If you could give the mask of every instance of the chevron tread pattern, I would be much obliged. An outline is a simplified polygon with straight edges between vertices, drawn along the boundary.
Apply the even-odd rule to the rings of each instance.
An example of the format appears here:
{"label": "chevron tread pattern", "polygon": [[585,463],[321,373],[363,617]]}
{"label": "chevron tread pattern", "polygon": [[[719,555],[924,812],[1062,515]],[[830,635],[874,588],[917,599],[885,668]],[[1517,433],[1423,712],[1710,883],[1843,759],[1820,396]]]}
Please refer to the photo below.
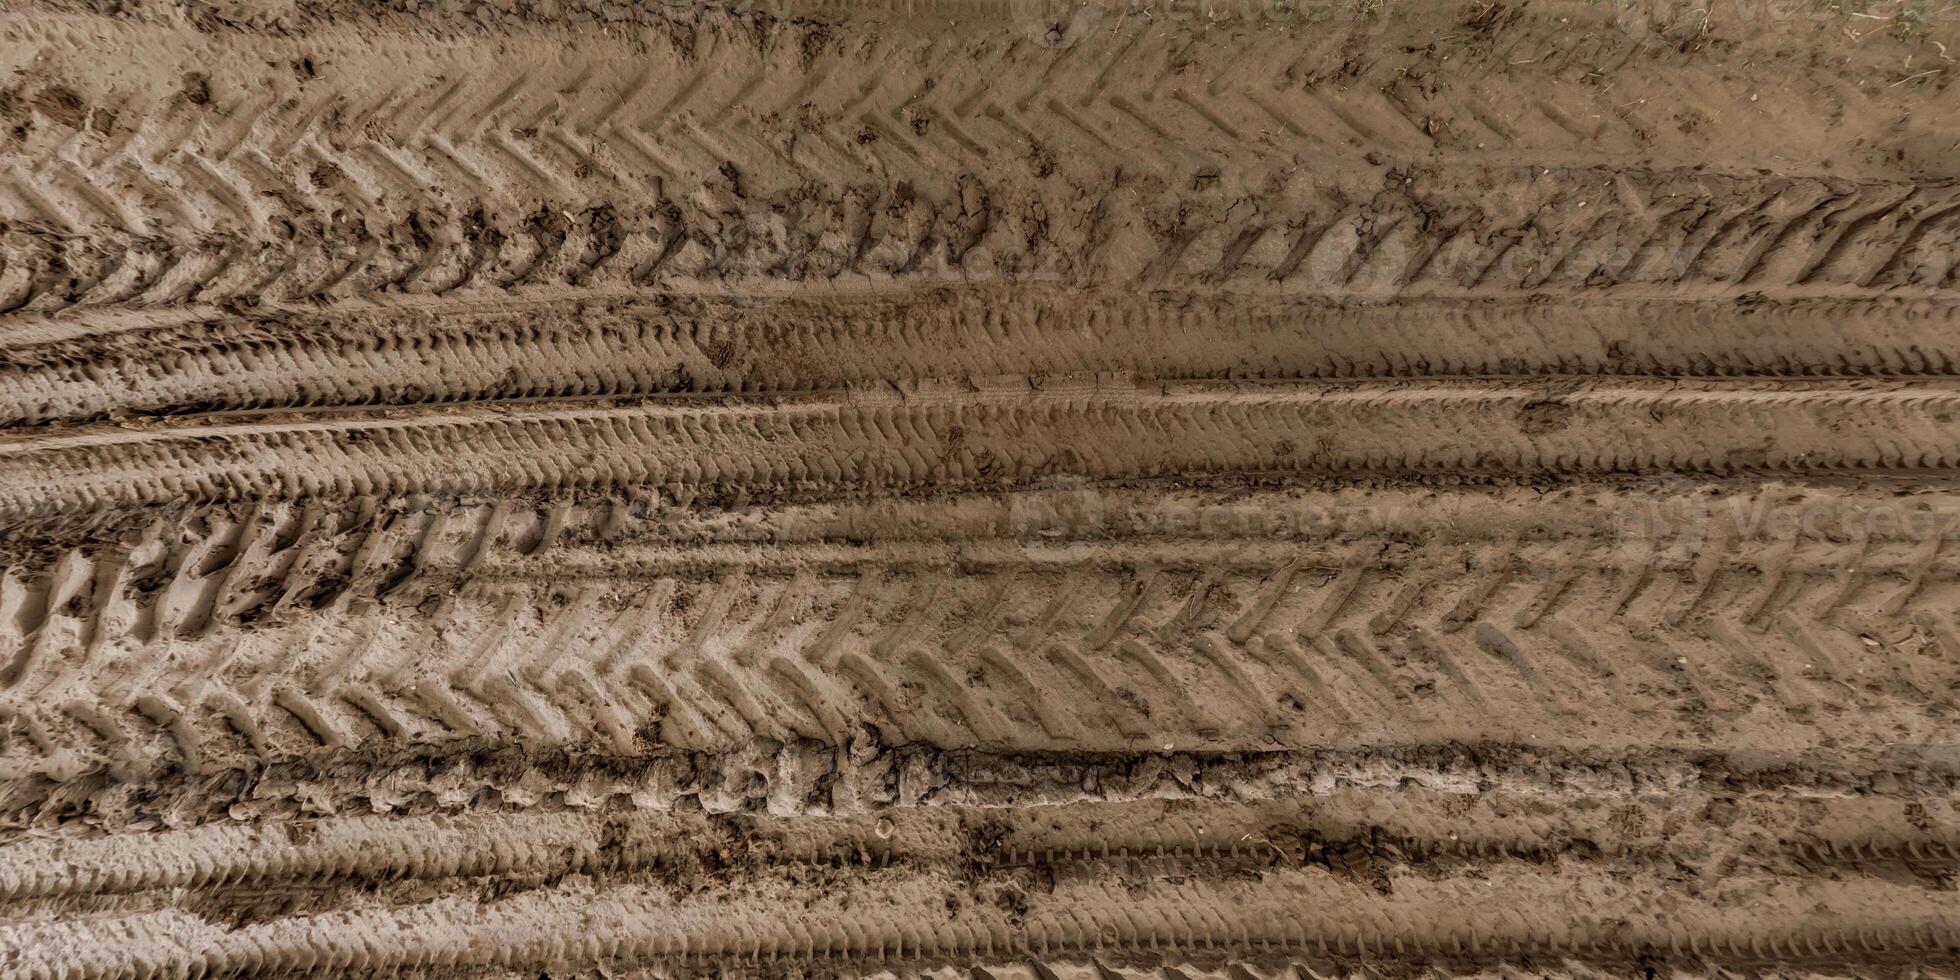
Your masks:
{"label": "chevron tread pattern", "polygon": [[[232,77],[243,56],[210,61],[205,36],[157,25],[17,17],[11,58],[51,77],[6,168],[0,309],[41,312],[324,300],[405,293],[427,295],[759,277],[860,280],[1066,277],[1078,281],[1241,281],[1321,292],[1575,288],[1631,282],[1763,291],[1907,289],[1949,294],[1956,284],[1951,180],[1898,180],[1886,118],[1936,116],[1952,92],[1868,85],[1854,65],[1810,79],[1810,91],[1756,91],[1723,80],[1749,51],[1618,50],[1611,32],[1537,53],[1473,44],[1447,58],[1370,38],[1372,58],[1330,71],[1339,36],[1302,53],[1291,37],[1229,31],[1198,37],[1104,31],[1043,51],[1006,32],[979,44],[897,32],[869,43],[757,48],[729,24],[608,42],[619,54],[567,61],[551,35],[524,30],[475,42],[247,37],[262,63],[320,65],[320,70]],[[1565,106],[1545,94],[1544,78],[1594,61],[1625,69],[1630,60],[1645,72],[1705,74],[1701,105],[1641,97],[1636,81]],[[1794,119],[1816,120],[1871,156],[1857,167],[1794,159],[1780,133]],[[109,88],[91,70],[121,58],[185,82],[179,90]],[[937,86],[924,70],[955,47],[986,84]],[[1204,80],[1180,77],[1177,65],[1208,60],[1225,67]],[[1726,176],[1687,172],[1714,155],[1738,160]],[[1640,169],[1599,170],[1598,159],[1641,159]],[[1523,199],[1505,186],[1543,171]],[[1275,184],[1265,175],[1295,168],[1313,174]],[[1112,91],[1114,72],[1150,80]]]}
{"label": "chevron tread pattern", "polygon": [[1960,622],[1960,331],[1960,102],[1952,18],[1919,5],[1454,4],[913,0],[664,3],[586,0],[20,0],[0,12],[0,977],[71,980],[326,975],[462,978],[855,976],[885,980],[1318,980],[1323,977],[1952,976],[1960,955]]}
{"label": "chevron tread pattern", "polygon": [[[1671,557],[1672,545],[1574,537],[1474,539],[1380,536],[1343,544],[1181,539],[1104,550],[1032,539],[883,545],[639,545],[616,506],[521,513],[502,505],[382,518],[338,537],[316,512],[200,518],[210,535],[196,547],[172,548],[154,526],[134,549],[92,557],[79,550],[39,575],[23,568],[4,579],[17,632],[3,682],[23,772],[54,772],[88,758],[141,771],[173,766],[195,771],[361,746],[479,738],[630,753],[647,739],[698,751],[748,739],[839,741],[868,726],[885,740],[1018,751],[1155,747],[1250,749],[1374,739],[1407,742],[1543,739],[1620,751],[1672,739],[1737,748],[1809,739],[1827,715],[1839,744],[1913,736],[1935,742],[1954,689],[1951,556],[1915,540],[1789,541],[1751,547],[1718,537],[1703,557]],[[1440,710],[1475,724],[1428,721]],[[1020,516],[1046,521],[1033,502]]]}

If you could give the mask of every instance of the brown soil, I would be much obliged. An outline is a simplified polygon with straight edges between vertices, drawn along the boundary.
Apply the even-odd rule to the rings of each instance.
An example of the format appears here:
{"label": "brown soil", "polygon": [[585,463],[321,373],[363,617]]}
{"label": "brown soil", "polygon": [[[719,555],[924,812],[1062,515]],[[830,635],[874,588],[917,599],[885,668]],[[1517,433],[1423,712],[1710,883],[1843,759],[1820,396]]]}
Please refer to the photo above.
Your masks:
{"label": "brown soil", "polygon": [[374,976],[962,976],[970,980],[1421,975],[1945,975],[1960,961],[1960,556],[1960,65],[1954,11],[1911,5],[925,0],[751,4],[501,0],[21,0],[0,12],[0,977]]}

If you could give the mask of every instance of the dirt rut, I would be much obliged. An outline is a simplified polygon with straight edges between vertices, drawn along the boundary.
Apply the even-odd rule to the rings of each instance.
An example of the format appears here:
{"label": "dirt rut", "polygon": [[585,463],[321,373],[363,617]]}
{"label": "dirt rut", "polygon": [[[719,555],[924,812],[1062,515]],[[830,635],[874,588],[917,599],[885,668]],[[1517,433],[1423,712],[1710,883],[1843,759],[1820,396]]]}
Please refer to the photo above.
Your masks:
{"label": "dirt rut", "polygon": [[1591,3],[1265,4],[963,0],[733,4],[343,0],[24,0],[0,12],[0,976],[925,976],[971,980],[1422,975],[1946,975],[1959,960],[1960,493],[1960,105],[1951,10]]}

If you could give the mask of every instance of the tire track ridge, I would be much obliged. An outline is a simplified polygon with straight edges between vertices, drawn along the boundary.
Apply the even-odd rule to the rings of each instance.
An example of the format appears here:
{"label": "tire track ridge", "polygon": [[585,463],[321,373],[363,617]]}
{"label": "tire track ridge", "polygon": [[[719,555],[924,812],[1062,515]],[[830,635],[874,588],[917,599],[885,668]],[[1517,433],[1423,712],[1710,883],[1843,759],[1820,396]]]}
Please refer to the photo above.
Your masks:
{"label": "tire track ridge", "polygon": [[[1324,184],[1262,191],[1260,211],[1249,226],[1236,202],[1207,194],[1103,194],[1100,206],[1086,210],[1055,198],[1057,189],[1015,178],[946,187],[885,182],[867,188],[802,186],[781,201],[762,193],[713,205],[691,197],[634,200],[635,194],[546,201],[505,215],[460,208],[351,226],[293,218],[319,233],[271,238],[235,231],[182,234],[14,228],[0,240],[13,283],[0,280],[0,308],[11,316],[111,309],[169,309],[198,298],[232,307],[396,295],[519,294],[588,283],[626,290],[651,284],[786,278],[812,285],[861,281],[1061,280],[1085,284],[1257,284],[1274,291],[1373,296],[1433,292],[1478,296],[1545,290],[1585,292],[1637,285],[1723,292],[1736,297],[1842,293],[1873,298],[1902,293],[1946,297],[1956,276],[1943,221],[1859,222],[1824,235],[1778,233],[1763,241],[1743,212],[1676,242],[1669,221],[1764,187],[1767,201],[1787,195],[1782,185],[1744,176],[1685,186],[1661,176],[1558,170],[1533,214],[1492,195],[1469,174],[1441,170],[1323,218],[1308,199],[1373,179],[1364,174],[1328,173]],[[1925,197],[1918,209],[1948,214],[1954,194],[1945,183],[1862,184],[1889,197]],[[1132,254],[1090,264],[1090,244],[1114,227],[1163,227],[1166,234],[1138,232]],[[1271,228],[1323,228],[1282,256]],[[867,263],[859,245],[868,236],[901,251]],[[1566,199],[1599,197],[1582,221],[1565,218]],[[1444,230],[1426,230],[1438,208],[1458,215]],[[1655,215],[1638,197],[1673,200],[1672,210]],[[1034,206],[1070,220],[1031,222],[1026,213]],[[1614,181],[1640,183],[1631,194],[1615,193]],[[1812,180],[1821,197],[1837,184]],[[909,217],[881,228],[898,211]]]}
{"label": "tire track ridge", "polygon": [[[1272,571],[1224,563],[1158,572],[1167,584],[1141,604],[1118,571],[1097,573],[1084,555],[1045,567],[1027,564],[989,595],[941,584],[935,574],[856,555],[843,571],[808,577],[800,590],[832,612],[817,621],[825,638],[812,646],[781,632],[765,647],[748,639],[767,632],[774,576],[732,568],[697,579],[611,566],[626,588],[621,616],[673,602],[699,612],[647,620],[685,636],[728,633],[731,646],[708,649],[685,640],[649,653],[652,675],[699,678],[681,693],[631,684],[632,665],[602,653],[613,641],[567,631],[566,613],[523,627],[560,586],[588,596],[608,581],[557,569],[527,588],[522,575],[459,587],[443,575],[386,600],[366,638],[327,648],[302,637],[260,648],[277,662],[239,661],[250,684],[207,682],[208,658],[107,688],[69,672],[19,690],[11,714],[38,721],[41,740],[87,756],[138,759],[152,724],[163,725],[164,760],[195,770],[229,743],[241,711],[260,719],[242,750],[270,763],[270,737],[298,738],[300,750],[368,742],[384,745],[505,734],[556,744],[622,744],[624,732],[684,712],[740,718],[731,736],[808,737],[859,721],[940,744],[1004,744],[999,717],[1056,668],[1102,698],[1118,683],[1173,742],[1249,745],[1316,729],[1316,710],[1379,700],[1388,723],[1411,692],[1479,704],[1503,691],[1522,723],[1571,714],[1568,702],[1604,680],[1644,692],[1633,704],[1712,695],[1700,675],[1719,670],[1728,699],[1772,698],[1794,717],[1820,703],[1868,702],[1879,695],[1845,689],[1835,663],[1872,661],[1871,638],[1930,629],[1944,649],[1952,626],[1904,603],[1875,621],[1859,609],[1918,596],[1928,583],[1914,561],[1865,562],[1866,582],[1853,604],[1805,628],[1762,614],[1766,599],[1838,574],[1843,556],[1837,548],[1770,568],[1733,560],[1634,574],[1559,544],[1497,547],[1482,562],[1502,584],[1417,598],[1397,585],[1464,562],[1450,550],[1415,563],[1354,563],[1344,581],[1338,556],[1297,559],[1323,583],[1314,589],[1274,589]],[[397,644],[430,629],[449,638],[418,670],[351,666],[361,646],[388,629]],[[1053,745],[1138,742],[1126,720],[1084,729],[1035,692],[1028,702]],[[1913,650],[1910,638],[1882,655],[1916,704],[1951,685],[1950,672],[1898,669]],[[901,711],[889,692],[944,670],[978,645],[986,670],[960,683],[927,684]],[[1033,603],[1066,582],[1034,617],[989,639],[987,609]],[[21,638],[16,649],[61,658],[69,621],[47,613],[53,624]],[[58,567],[41,594],[50,611],[79,598],[69,583],[87,579],[85,564]],[[422,628],[407,614],[433,594],[449,596],[445,621]],[[215,655],[265,628],[212,630],[199,641]],[[757,656],[790,664],[790,673],[732,681]],[[72,731],[35,704],[57,694],[80,727]],[[1232,598],[1213,612],[1194,616],[1182,593]],[[1698,663],[1688,672],[1674,666],[1673,644],[1692,643]],[[9,593],[34,601],[32,580],[13,575]],[[171,699],[165,721],[140,691]],[[1242,631],[1266,594],[1281,596]],[[1357,674],[1339,665],[1343,652],[1367,669]],[[453,618],[464,610],[483,610],[470,627]],[[1917,600],[1939,609],[1945,588]],[[367,718],[393,719],[368,735]]]}
{"label": "tire track ridge", "polygon": [[[329,969],[411,969],[420,972],[468,966],[519,967],[551,963],[608,964],[714,961],[934,963],[1006,956],[1101,956],[1113,941],[1124,948],[1211,956],[1286,953],[1413,962],[1442,958],[1504,964],[1543,956],[1607,964],[1641,960],[1827,964],[1850,959],[1944,957],[1960,944],[1960,934],[1946,914],[1789,915],[1767,925],[1732,925],[1724,915],[1612,924],[1592,914],[1554,924],[1519,914],[1500,899],[1459,927],[1401,921],[1398,906],[1417,914],[1458,895],[1450,882],[1436,883],[1411,900],[1372,902],[1355,925],[1329,927],[1306,915],[1288,913],[1267,885],[1234,892],[1195,881],[1184,885],[1146,887],[1118,912],[1097,900],[1116,895],[1112,888],[1079,885],[1063,894],[1079,903],[1073,910],[1043,910],[1017,929],[997,912],[970,912],[919,931],[901,919],[896,904],[866,903],[847,924],[835,909],[814,910],[772,930],[734,933],[765,911],[749,902],[724,911],[725,922],[703,922],[685,906],[658,914],[648,895],[622,888],[600,928],[568,929],[573,913],[546,905],[553,892],[513,897],[497,906],[467,907],[457,903],[281,920],[224,931],[177,912],[130,916],[99,925],[31,926],[18,930],[29,949],[46,948],[65,933],[79,939],[107,926],[128,936],[130,947],[87,943],[103,963],[67,966],[67,976],[157,976],[186,971],[272,973]],[[1358,892],[1358,888],[1324,888],[1323,902]],[[54,976],[53,963],[35,967],[26,976]],[[1253,909],[1275,916],[1256,923],[1246,921]]]}
{"label": "tire track ridge", "polygon": [[[1960,460],[1951,428],[1940,422],[1960,395],[1926,383],[1903,387],[1761,382],[1728,386],[1601,383],[1557,397],[1520,384],[1379,384],[1348,390],[1310,386],[1171,386],[1127,392],[1113,386],[1026,394],[955,389],[920,405],[821,396],[799,400],[653,401],[636,405],[552,401],[517,408],[321,414],[292,421],[221,417],[145,430],[97,427],[26,436],[0,448],[16,472],[0,489],[0,510],[21,517],[185,499],[220,500],[248,491],[277,497],[492,493],[636,484],[715,487],[962,487],[976,482],[966,458],[990,462],[990,486],[1064,475],[1095,479],[1258,472],[1427,474],[1501,472],[1569,477],[1668,472],[1705,474],[1944,471]],[[1110,437],[1134,426],[1155,432],[1149,452]],[[1453,434],[1471,418],[1485,435],[1478,447],[1466,447]],[[452,461],[441,476],[424,475],[413,463],[435,454]],[[937,413],[947,420],[909,440],[901,432]],[[947,457],[951,439],[922,439],[960,430],[960,456]],[[1013,432],[1043,431],[1045,445],[1030,446]],[[1705,433],[1693,444],[1678,438],[1683,424]],[[1774,446],[1759,443],[1761,432],[1783,433]]]}

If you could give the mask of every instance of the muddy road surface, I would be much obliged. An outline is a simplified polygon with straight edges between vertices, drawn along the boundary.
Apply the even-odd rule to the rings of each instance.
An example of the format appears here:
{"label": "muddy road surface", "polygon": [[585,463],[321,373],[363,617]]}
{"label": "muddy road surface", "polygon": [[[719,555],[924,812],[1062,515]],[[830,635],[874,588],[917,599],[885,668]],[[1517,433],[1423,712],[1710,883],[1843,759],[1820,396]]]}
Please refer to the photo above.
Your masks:
{"label": "muddy road surface", "polygon": [[727,4],[569,0],[19,0],[0,8],[0,978],[926,976],[972,980],[1236,980],[1346,976],[1951,976],[1960,966],[1960,20],[1940,4],[884,1]]}

